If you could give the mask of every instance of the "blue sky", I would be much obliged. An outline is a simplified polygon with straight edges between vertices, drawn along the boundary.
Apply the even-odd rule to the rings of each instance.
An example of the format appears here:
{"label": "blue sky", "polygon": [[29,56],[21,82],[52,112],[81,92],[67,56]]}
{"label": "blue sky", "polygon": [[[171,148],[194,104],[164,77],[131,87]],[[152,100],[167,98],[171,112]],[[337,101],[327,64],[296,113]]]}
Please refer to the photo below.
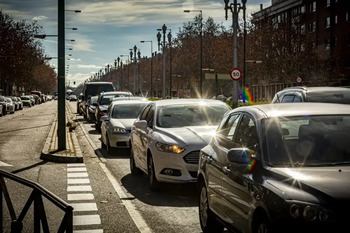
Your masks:
{"label": "blue sky", "polygon": [[[102,1],[94,0],[65,0],[65,10],[81,10],[81,13],[65,12],[66,28],[77,27],[78,31],[66,30],[66,39],[74,39],[75,42],[66,41],[66,53],[73,56],[67,56],[66,65],[70,66],[65,80],[71,84],[75,81],[77,85],[90,77],[108,64],[113,64],[115,59],[121,55],[129,54],[129,49],[135,45],[141,50],[141,56],[151,56],[151,51],[150,43],[140,43],[141,40],[153,41],[153,51],[157,51],[157,30],[164,24],[171,30],[174,38],[184,22],[192,21],[198,12],[184,13],[183,10],[202,10],[203,21],[212,16],[217,24],[222,22],[227,29],[232,23],[230,12],[229,19],[225,21],[224,0],[129,0],[125,1],[117,0],[106,0]],[[44,33],[50,35],[57,35],[57,0],[0,0],[0,9],[11,16],[16,20],[25,20],[29,22],[37,20],[39,25],[43,26]],[[45,53],[49,57],[57,57],[57,37],[47,37],[43,42]],[[247,15],[259,11],[261,3],[265,8],[271,5],[271,0],[247,0]],[[50,63],[57,68],[57,59],[51,59]],[[121,58],[124,63],[129,58],[125,56]],[[237,0],[238,4],[242,1]]]}

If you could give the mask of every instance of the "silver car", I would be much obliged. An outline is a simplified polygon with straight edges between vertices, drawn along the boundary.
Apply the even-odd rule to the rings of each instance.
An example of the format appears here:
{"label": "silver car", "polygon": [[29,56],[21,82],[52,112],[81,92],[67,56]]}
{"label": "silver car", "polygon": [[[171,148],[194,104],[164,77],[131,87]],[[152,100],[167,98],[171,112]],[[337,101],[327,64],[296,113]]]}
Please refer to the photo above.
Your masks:
{"label": "silver car", "polygon": [[157,190],[161,182],[166,183],[183,183],[196,182],[199,156],[200,149],[207,145],[214,133],[223,115],[231,109],[227,104],[219,100],[199,99],[170,99],[164,100],[154,101],[147,105],[140,114],[134,123],[131,133],[130,167],[132,174],[138,174],[141,170],[148,175],[151,190]]}
{"label": "silver car", "polygon": [[113,149],[120,148],[129,148],[130,145],[129,140],[130,133],[133,123],[143,108],[150,102],[146,99],[142,99],[138,100],[125,100],[115,101],[111,103],[108,109],[107,114],[101,117],[102,122],[101,129],[101,136],[102,148],[106,149],[108,154],[112,153]]}

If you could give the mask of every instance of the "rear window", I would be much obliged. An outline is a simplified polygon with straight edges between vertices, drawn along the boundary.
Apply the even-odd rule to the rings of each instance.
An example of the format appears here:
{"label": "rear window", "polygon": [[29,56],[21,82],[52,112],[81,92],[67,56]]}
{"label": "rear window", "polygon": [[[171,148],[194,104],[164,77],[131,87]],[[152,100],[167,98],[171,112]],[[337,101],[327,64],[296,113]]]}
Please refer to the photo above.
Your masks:
{"label": "rear window", "polygon": [[307,96],[307,101],[310,102],[316,102],[335,103],[350,104],[350,91],[331,91],[333,92],[328,92],[314,93],[310,92]]}
{"label": "rear window", "polygon": [[90,96],[94,96],[100,94],[102,92],[114,91],[114,88],[112,84],[111,83],[108,83],[104,84],[91,84],[87,85],[86,89],[85,94],[87,97]]}

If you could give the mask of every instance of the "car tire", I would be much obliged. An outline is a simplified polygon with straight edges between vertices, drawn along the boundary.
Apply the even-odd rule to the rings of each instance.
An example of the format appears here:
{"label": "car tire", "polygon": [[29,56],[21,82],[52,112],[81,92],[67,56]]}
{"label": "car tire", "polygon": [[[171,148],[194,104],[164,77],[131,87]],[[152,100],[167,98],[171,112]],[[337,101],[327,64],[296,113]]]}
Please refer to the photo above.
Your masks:
{"label": "car tire", "polygon": [[158,191],[160,187],[160,183],[158,182],[156,178],[155,173],[154,165],[152,156],[150,156],[148,160],[148,177],[150,188],[153,191]]}
{"label": "car tire", "polygon": [[253,225],[252,233],[271,233],[273,232],[271,227],[270,226],[269,222],[265,214],[261,214],[255,218]]}
{"label": "car tire", "polygon": [[223,226],[212,212],[209,207],[207,191],[204,182],[201,182],[199,191],[199,215],[200,225],[203,232],[203,233],[218,232],[223,232],[224,228],[224,226]]}
{"label": "car tire", "polygon": [[130,166],[131,174],[134,175],[139,175],[141,174],[141,170],[140,169],[136,167],[135,162],[133,150],[134,149],[130,148],[130,160],[129,158]]}
{"label": "car tire", "polygon": [[113,149],[110,145],[108,136],[106,133],[106,150],[108,155],[109,153],[109,155],[113,153]]}
{"label": "car tire", "polygon": [[104,142],[103,141],[102,136],[101,138],[101,147],[102,149],[106,149],[106,146]]}

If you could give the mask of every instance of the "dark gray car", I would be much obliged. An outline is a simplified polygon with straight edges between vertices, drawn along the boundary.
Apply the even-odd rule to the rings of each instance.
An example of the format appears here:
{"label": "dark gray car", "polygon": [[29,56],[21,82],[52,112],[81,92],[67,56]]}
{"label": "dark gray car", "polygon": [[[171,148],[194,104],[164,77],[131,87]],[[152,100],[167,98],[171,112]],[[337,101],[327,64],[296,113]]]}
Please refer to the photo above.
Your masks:
{"label": "dark gray car", "polygon": [[204,233],[211,232],[222,232],[224,226],[237,232],[265,233],[274,232],[348,232],[347,222],[350,216],[349,212],[350,204],[350,164],[350,105],[323,103],[286,103],[280,104],[255,105],[236,108],[225,115],[210,143],[200,151],[198,171],[199,201],[199,217],[201,227]]}

